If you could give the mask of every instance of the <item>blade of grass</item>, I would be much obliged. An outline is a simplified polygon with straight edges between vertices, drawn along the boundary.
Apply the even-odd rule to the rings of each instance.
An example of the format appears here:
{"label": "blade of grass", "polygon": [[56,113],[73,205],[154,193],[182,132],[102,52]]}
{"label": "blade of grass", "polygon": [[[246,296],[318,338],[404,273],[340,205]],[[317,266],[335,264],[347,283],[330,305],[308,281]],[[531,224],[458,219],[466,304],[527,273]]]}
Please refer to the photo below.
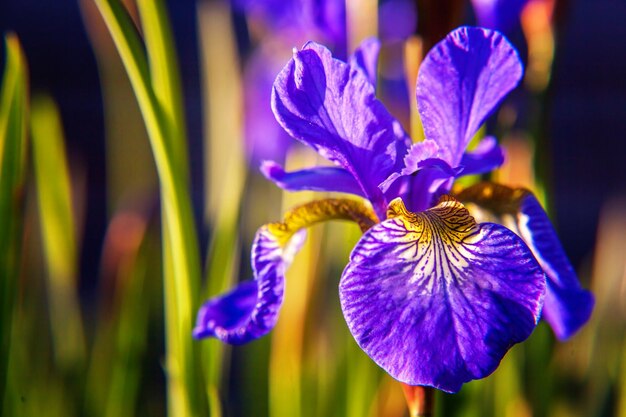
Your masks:
{"label": "blade of grass", "polygon": [[170,415],[183,416],[193,416],[202,414],[196,361],[191,336],[192,318],[197,305],[196,299],[199,280],[199,258],[188,183],[187,168],[182,161],[177,159],[171,135],[176,126],[156,95],[150,72],[141,40],[127,12],[119,2],[114,0],[95,0],[124,64],[138,101],[150,140],[160,180],[165,227],[163,231],[166,328],[166,369],[168,377],[168,408]]}
{"label": "blade of grass", "polygon": [[10,34],[5,37],[6,64],[4,69],[0,91],[0,277],[0,325],[2,329],[0,333],[0,411],[4,410],[4,403],[7,380],[9,351],[11,343],[11,334],[12,320],[17,287],[17,280],[20,274],[19,260],[21,255],[21,238],[23,222],[23,191],[26,161],[25,155],[27,146],[26,125],[28,114],[27,79],[28,78],[25,60],[17,36]]}
{"label": "blade of grass", "polygon": [[146,0],[138,0],[137,5],[140,16],[150,69],[151,83],[157,99],[161,106],[162,111],[166,114],[166,120],[171,124],[167,137],[170,143],[174,158],[180,166],[187,166],[187,147],[184,139],[186,135],[179,72],[177,65],[178,60],[175,51],[170,27],[165,6],[162,1]]}
{"label": "blade of grass", "polygon": [[77,248],[70,180],[63,142],[63,134],[58,110],[52,100],[46,97],[34,98],[32,105],[31,124],[33,160],[42,237],[47,270],[50,315],[55,361],[62,371],[76,371],[84,363],[86,350],[77,292]]}

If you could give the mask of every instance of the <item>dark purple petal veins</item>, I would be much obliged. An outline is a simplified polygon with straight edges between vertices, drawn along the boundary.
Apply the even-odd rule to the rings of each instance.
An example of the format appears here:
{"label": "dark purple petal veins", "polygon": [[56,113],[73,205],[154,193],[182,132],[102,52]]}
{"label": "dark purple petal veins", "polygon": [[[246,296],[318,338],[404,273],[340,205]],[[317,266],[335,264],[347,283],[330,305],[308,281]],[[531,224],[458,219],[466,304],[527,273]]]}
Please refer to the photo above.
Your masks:
{"label": "dark purple petal veins", "polygon": [[522,75],[522,67],[518,54],[511,44],[498,32],[482,28],[462,27],[452,32],[428,53],[420,67],[416,91],[418,107],[426,138],[434,140],[441,149],[441,157],[453,167],[457,167],[471,138],[502,99],[509,92],[518,84]]}
{"label": "dark purple petal veins", "polygon": [[437,206],[427,211],[415,214],[407,211],[399,198],[390,204],[389,219],[372,227],[356,245],[340,282],[340,300],[347,324],[360,347],[380,366],[396,379],[410,385],[427,385],[450,392],[458,391],[463,383],[486,376],[493,372],[508,349],[514,344],[525,340],[535,327],[540,315],[545,291],[544,274],[527,247],[518,236],[502,226],[494,224],[477,224],[462,205],[450,197],[444,197]]}
{"label": "dark purple petal veins", "polygon": [[362,71],[332,57],[329,50],[320,45],[310,42],[301,50],[295,52],[293,57],[277,77],[272,94],[272,108],[279,123],[295,138],[310,146],[320,154],[350,172],[380,215],[384,215],[386,204],[382,191],[377,186],[393,172],[402,168],[402,160],[411,142],[399,127],[398,123],[375,97],[374,87]]}
{"label": "dark purple petal veins", "polygon": [[198,313],[196,325],[193,331],[194,338],[215,337],[229,344],[243,344],[259,338],[266,334],[275,326],[283,299],[284,289],[284,278],[285,272],[294,255],[300,248],[304,241],[304,231],[294,234],[287,244],[283,245],[278,238],[269,231],[268,226],[264,226],[257,231],[251,252],[252,264],[255,280],[243,282],[231,292],[226,295],[211,299],[204,303]]}
{"label": "dark purple petal veins", "polygon": [[547,276],[547,291],[543,313],[543,318],[548,322],[559,339],[564,340],[571,336],[586,323],[592,312],[594,304],[593,294],[582,288],[572,266],[566,256],[548,216],[532,193],[524,189],[513,189],[499,184],[481,183],[462,191],[457,197],[463,201],[478,205],[473,212],[490,220],[502,223],[519,235],[530,248]]}

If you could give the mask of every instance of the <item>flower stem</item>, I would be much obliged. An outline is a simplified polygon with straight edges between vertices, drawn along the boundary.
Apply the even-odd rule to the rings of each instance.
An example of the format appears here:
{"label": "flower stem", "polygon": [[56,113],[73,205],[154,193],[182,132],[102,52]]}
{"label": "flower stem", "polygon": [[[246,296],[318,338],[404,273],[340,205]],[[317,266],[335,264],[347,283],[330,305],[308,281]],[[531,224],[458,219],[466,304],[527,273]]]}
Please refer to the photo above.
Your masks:
{"label": "flower stem", "polygon": [[434,416],[434,389],[430,387],[420,386],[413,386],[402,383],[404,393],[411,417],[430,417]]}

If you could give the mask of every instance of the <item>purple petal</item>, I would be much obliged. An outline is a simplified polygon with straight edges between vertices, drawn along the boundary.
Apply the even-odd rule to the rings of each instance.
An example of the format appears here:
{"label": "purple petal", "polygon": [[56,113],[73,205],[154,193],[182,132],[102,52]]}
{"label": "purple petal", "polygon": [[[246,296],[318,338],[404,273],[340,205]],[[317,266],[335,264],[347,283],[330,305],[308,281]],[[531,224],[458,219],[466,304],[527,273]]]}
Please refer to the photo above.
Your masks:
{"label": "purple petal", "polygon": [[529,247],[543,269],[547,277],[547,291],[543,313],[543,318],[549,323],[558,339],[564,340],[572,336],[590,317],[594,304],[593,294],[581,287],[576,274],[565,254],[554,229],[547,215],[533,194],[523,189],[513,189],[499,184],[481,183],[466,189],[458,195],[459,199],[477,204],[478,206],[476,213],[483,216],[488,215],[491,220],[496,220],[504,224],[520,236]]}
{"label": "purple petal", "polygon": [[288,191],[299,191],[306,190],[326,192],[340,192],[354,194],[364,197],[363,192],[354,178],[349,172],[342,168],[334,167],[317,167],[299,170],[287,173],[282,166],[272,161],[264,161],[261,166],[261,171],[265,177],[272,181],[281,188]]}
{"label": "purple petal", "polygon": [[421,164],[426,160],[431,160],[435,158],[439,155],[439,148],[436,142],[429,140],[415,143],[412,144],[404,158],[404,167],[399,171],[393,173],[383,182],[379,186],[382,191],[386,192],[396,179],[412,174],[425,167]]}
{"label": "purple petal", "polygon": [[546,213],[533,195],[528,192],[521,201],[517,218],[517,223],[521,237],[528,244],[548,278],[548,288],[542,317],[549,323],[558,339],[564,340],[570,337],[587,322],[591,315],[594,304],[593,294],[581,287],[576,274],[565,254],[557,235]]}
{"label": "purple petal", "polygon": [[522,67],[516,50],[501,34],[487,29],[463,27],[452,32],[429,52],[420,67],[416,92],[418,106],[426,137],[437,142],[441,150],[441,157],[453,167],[458,166],[469,141],[504,96],[517,85],[522,75]]}
{"label": "purple petal", "polygon": [[405,133],[398,127],[398,123],[375,97],[374,88],[362,71],[358,70],[343,62],[333,59],[327,48],[310,42],[302,50],[294,52],[294,56],[277,77],[272,94],[272,108],[279,123],[295,138],[310,146],[323,156],[349,171],[379,214],[385,210],[386,202],[378,185],[394,171],[401,169],[403,157],[410,143]]}
{"label": "purple petal", "polygon": [[257,233],[251,250],[252,264],[255,280],[243,282],[228,294],[208,300],[199,310],[193,334],[194,338],[215,337],[226,343],[235,344],[243,344],[259,338],[266,334],[275,326],[283,299],[284,289],[284,274],[294,255],[300,248],[304,241],[305,235],[304,231],[299,232],[294,235],[285,247],[263,226]]}
{"label": "purple petal", "polygon": [[380,42],[375,38],[368,38],[359,45],[349,60],[350,65],[363,71],[373,86],[376,87],[377,79],[377,70],[380,47]]}
{"label": "purple petal", "polygon": [[501,166],[504,161],[504,151],[498,144],[494,137],[485,137],[472,152],[468,152],[464,153],[460,163],[462,170],[460,175],[469,175],[487,173]]}
{"label": "purple petal", "polygon": [[380,186],[389,198],[392,189],[389,187],[393,184],[397,191],[394,197],[399,196],[406,200],[408,208],[412,211],[422,211],[431,207],[435,196],[447,193],[451,188],[453,179],[460,175],[461,169],[452,167],[445,161],[439,158],[440,150],[436,142],[428,139],[427,140],[413,144],[404,159],[404,168],[399,172],[394,173],[384,182]]}
{"label": "purple petal", "polygon": [[390,204],[390,218],[372,227],[356,245],[340,282],[340,300],[347,323],[358,344],[373,360],[393,377],[409,385],[427,385],[450,392],[456,391],[467,381],[484,377],[493,372],[508,349],[514,344],[528,338],[540,316],[545,288],[544,274],[527,247],[518,236],[502,226],[494,224],[477,224],[464,207],[454,199],[447,197],[436,207],[425,212],[414,214],[406,211],[399,199]]}
{"label": "purple petal", "polygon": [[473,5],[477,20],[477,24],[480,26],[505,32],[514,27],[519,22],[522,9],[529,0],[472,0]]}

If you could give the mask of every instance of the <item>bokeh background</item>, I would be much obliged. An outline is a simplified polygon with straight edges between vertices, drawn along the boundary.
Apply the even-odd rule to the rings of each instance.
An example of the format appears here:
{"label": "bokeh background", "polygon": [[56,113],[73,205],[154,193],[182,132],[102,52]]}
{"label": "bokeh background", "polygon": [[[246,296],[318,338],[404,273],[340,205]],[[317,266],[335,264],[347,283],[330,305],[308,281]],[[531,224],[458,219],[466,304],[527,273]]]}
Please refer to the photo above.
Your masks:
{"label": "bokeh background", "polygon": [[[50,97],[58,106],[71,182],[77,252],[75,284],[81,335],[55,330],[54,317],[38,217],[34,176],[28,175],[25,209],[23,264],[16,307],[24,311],[24,333],[11,360],[22,380],[5,393],[4,410],[12,415],[162,415],[166,414],[161,269],[159,261],[159,204],[158,181],[143,122],[122,65],[97,10],[90,1],[0,0],[0,32],[17,34],[27,60],[31,97]],[[519,88],[487,127],[502,134],[522,174],[499,174],[538,185],[567,254],[585,286],[594,292],[597,302],[592,320],[580,333],[564,344],[555,343],[548,327],[541,324],[528,342],[513,349],[494,376],[469,384],[457,395],[438,395],[440,415],[471,416],[626,416],[626,3],[622,0],[558,0],[554,13],[554,57],[549,84],[538,93]],[[243,114],[220,115],[219,109],[242,108],[240,79],[257,43],[255,28],[242,12],[216,1],[166,1],[180,67],[189,152],[191,193],[206,281],[216,272],[238,278],[249,277],[248,250],[255,228],[278,218],[287,206],[311,198],[311,194],[284,195],[259,176],[242,143],[241,127],[215,125],[218,117],[222,123],[242,123]],[[402,392],[363,355],[349,338],[338,308],[336,287],[343,264],[358,233],[350,225],[314,228],[303,259],[294,265],[285,314],[274,336],[224,352],[218,395],[223,415],[356,415],[405,415]],[[519,24],[508,35],[524,55],[529,49]],[[303,164],[315,157],[296,148],[289,156],[290,164]],[[462,4],[463,22],[471,24],[475,21],[469,4]],[[63,356],[63,345],[77,345]],[[426,25],[418,17],[417,31]]]}

